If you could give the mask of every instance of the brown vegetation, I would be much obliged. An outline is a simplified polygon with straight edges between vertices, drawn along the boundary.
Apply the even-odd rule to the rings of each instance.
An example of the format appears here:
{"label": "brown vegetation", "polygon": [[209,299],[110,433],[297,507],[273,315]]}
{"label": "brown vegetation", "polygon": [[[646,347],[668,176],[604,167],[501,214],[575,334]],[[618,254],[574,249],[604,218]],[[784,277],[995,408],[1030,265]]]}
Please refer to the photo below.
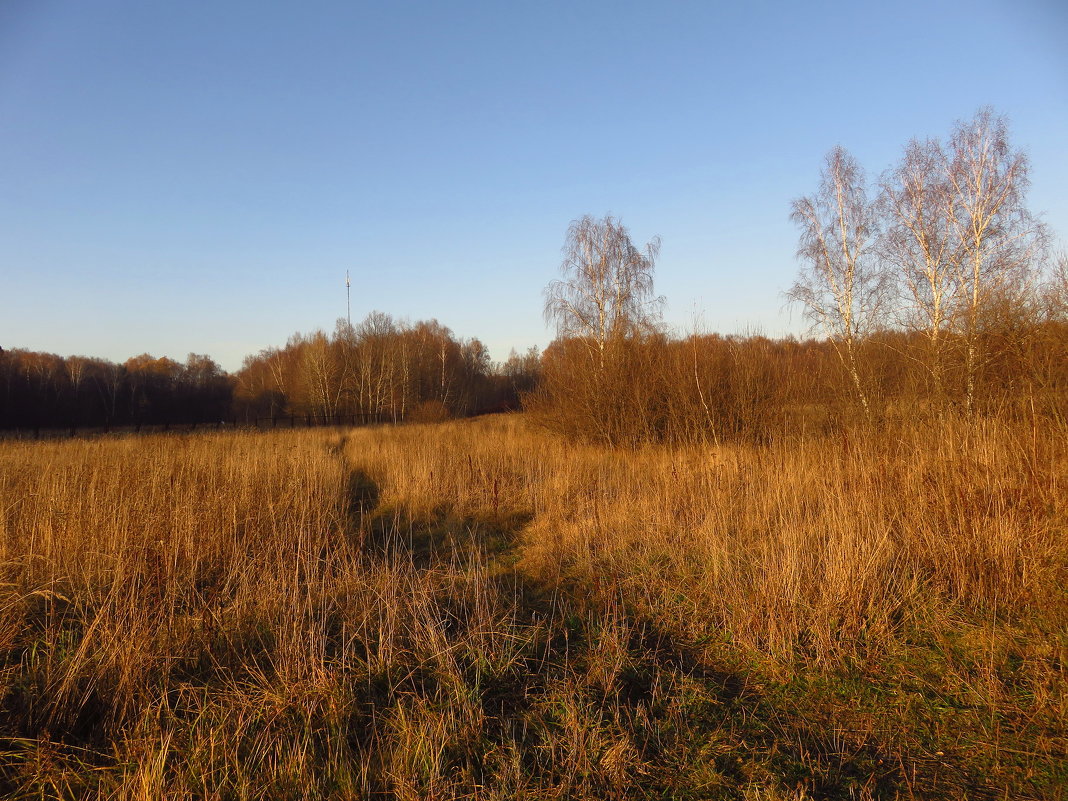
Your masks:
{"label": "brown vegetation", "polygon": [[191,423],[216,422],[230,417],[233,390],[231,378],[207,356],[190,353],[184,365],[165,357],[155,358],[147,354],[132,357],[120,366],[103,359],[75,356],[67,357],[18,349],[0,350],[0,430],[78,427],[110,427]]}
{"label": "brown vegetation", "polygon": [[1065,504],[1068,455],[1063,432],[1040,419],[912,425],[867,436],[806,436],[759,445],[642,448],[627,455],[543,433],[518,416],[466,422],[329,432],[250,433],[5,445],[0,452],[3,725],[0,776],[10,797],[218,798],[269,797],[515,798],[520,797],[1053,797],[1063,783],[1068,731]]}
{"label": "brown vegetation", "polygon": [[905,419],[1038,413],[1064,423],[1068,418],[1068,317],[1063,256],[1054,271],[1046,271],[1049,232],[1027,207],[1028,161],[1009,141],[1007,120],[983,108],[971,120],[958,121],[946,146],[935,140],[909,143],[900,162],[870,187],[861,166],[840,146],[828,153],[816,193],[794,201],[791,219],[799,226],[800,275],[786,296],[799,305],[821,340],[802,342],[751,337],[679,336],[661,329],[652,279],[658,239],[640,253],[618,220],[582,218],[568,228],[560,279],[546,289],[545,317],[557,325],[558,339],[544,352],[541,383],[524,406],[553,430],[614,446],[659,442],[694,444],[727,441],[764,441],[790,432],[901,425]]}
{"label": "brown vegetation", "polygon": [[205,423],[253,424],[282,417],[299,417],[308,423],[328,421],[428,419],[428,410],[435,409],[439,418],[518,408],[520,392],[530,391],[537,376],[537,350],[521,355],[513,353],[504,364],[493,364],[485,347],[476,339],[461,341],[436,321],[408,325],[376,311],[354,328],[341,321],[332,337],[320,331],[291,337],[284,348],[270,348],[246,359],[240,372],[229,376],[207,357],[191,353],[185,364],[141,354],[119,365],[100,359],[0,349],[0,429],[30,430],[91,428],[109,430],[121,427],[176,426]]}
{"label": "brown vegetation", "polygon": [[488,351],[478,339],[458,340],[448,328],[433,320],[410,324],[374,311],[355,327],[340,320],[332,337],[320,331],[308,336],[294,335],[283,349],[268,349],[247,358],[236,378],[234,414],[241,419],[289,414],[326,416],[361,415],[379,421],[426,420],[518,408],[518,392],[528,389],[537,372],[530,359],[513,354],[504,365],[491,365]]}

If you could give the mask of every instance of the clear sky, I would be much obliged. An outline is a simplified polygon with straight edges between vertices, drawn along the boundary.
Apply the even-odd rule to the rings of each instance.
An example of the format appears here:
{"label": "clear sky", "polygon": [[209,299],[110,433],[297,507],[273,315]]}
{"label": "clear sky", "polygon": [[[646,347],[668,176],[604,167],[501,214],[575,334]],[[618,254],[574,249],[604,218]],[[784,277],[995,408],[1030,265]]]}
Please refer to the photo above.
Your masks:
{"label": "clear sky", "polygon": [[911,136],[946,136],[955,121],[988,104],[1011,119],[1013,140],[1030,154],[1033,180],[1029,207],[1044,214],[1063,248],[1068,234],[1068,8],[1066,0],[933,0],[822,2],[381,2],[222,0],[0,0],[0,346],[123,359],[143,351],[183,359],[189,351],[208,354],[232,371],[246,354],[283,343],[294,332],[331,328],[345,313],[345,270],[351,272],[353,322],[375,309],[413,320],[435,317],[461,337],[480,337],[496,357],[552,339],[541,318],[541,289],[557,275],[568,222],[585,214],[621,217],[639,246],[658,233],[664,241],[655,279],[671,323],[687,327],[697,311],[706,330],[778,334],[803,331],[799,313],[784,311],[782,293],[796,276],[796,233],[788,218],[791,199],[815,190],[821,159],[833,145],[844,144],[873,175],[891,165]]}

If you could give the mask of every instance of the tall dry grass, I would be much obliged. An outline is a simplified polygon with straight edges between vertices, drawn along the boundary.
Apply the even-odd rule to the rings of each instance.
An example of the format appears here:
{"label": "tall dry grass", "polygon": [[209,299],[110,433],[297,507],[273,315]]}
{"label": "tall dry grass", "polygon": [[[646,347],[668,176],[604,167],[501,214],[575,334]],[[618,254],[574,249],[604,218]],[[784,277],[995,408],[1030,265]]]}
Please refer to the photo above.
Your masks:
{"label": "tall dry grass", "polygon": [[[87,765],[118,760],[133,773],[127,778],[143,789],[146,769],[162,768],[178,745],[166,719],[179,707],[202,729],[211,748],[242,720],[211,720],[209,712],[216,697],[240,697],[272,687],[315,688],[322,647],[320,598],[337,565],[326,560],[332,541],[344,533],[344,470],[315,434],[269,438],[245,435],[134,438],[39,445],[9,444],[0,453],[0,538],[4,573],[5,699],[12,764],[50,774],[52,741],[81,747]],[[73,771],[79,781],[100,771]],[[119,784],[131,798],[142,791]]]}
{"label": "tall dry grass", "polygon": [[905,426],[882,431],[780,441],[761,447],[657,448],[619,452],[547,436],[516,417],[399,429],[384,437],[374,431],[355,431],[347,438],[347,453],[385,489],[381,502],[419,516],[441,515],[522,525],[518,540],[525,570],[544,579],[577,578],[593,589],[611,586],[658,618],[688,627],[690,635],[723,637],[774,660],[830,663],[908,634],[910,624],[932,614],[1055,620],[1065,609],[1068,446],[1060,429],[993,420]]}
{"label": "tall dry grass", "polygon": [[878,765],[896,761],[896,784],[881,793],[938,797],[996,794],[1042,797],[1068,782],[1068,548],[1068,445],[1063,430],[1040,421],[945,420],[752,446],[695,449],[651,447],[623,453],[547,436],[518,417],[396,430],[387,439],[370,432],[353,432],[346,450],[383,489],[382,504],[414,516],[490,521],[514,533],[519,569],[598,614],[614,603],[674,642],[698,649],[705,664],[729,665],[749,682],[752,669],[779,688],[778,702],[832,739],[821,747],[855,756],[874,746]]}
{"label": "tall dry grass", "polygon": [[1068,727],[1065,500],[1068,451],[1062,433],[1035,423],[956,423],[716,449],[651,448],[625,453],[567,442],[531,427],[520,415],[483,420],[390,428],[134,438],[0,446],[0,781],[10,797],[227,798],[807,797],[943,797],[1000,792],[1040,798],[1056,785]]}

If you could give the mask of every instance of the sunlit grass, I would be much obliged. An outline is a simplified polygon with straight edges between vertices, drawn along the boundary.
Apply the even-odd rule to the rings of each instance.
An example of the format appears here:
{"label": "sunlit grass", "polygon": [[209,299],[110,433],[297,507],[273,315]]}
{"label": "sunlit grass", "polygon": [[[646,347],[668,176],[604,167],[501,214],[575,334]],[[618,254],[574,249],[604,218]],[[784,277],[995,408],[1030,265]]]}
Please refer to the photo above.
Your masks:
{"label": "sunlit grass", "polygon": [[521,415],[471,421],[337,431],[207,434],[0,445],[0,721],[0,780],[10,797],[233,798],[891,797],[1049,796],[1066,781],[1068,626],[1065,482],[1068,452],[1062,433],[1035,424],[955,423],[748,446],[620,452],[568,442],[531,427]]}

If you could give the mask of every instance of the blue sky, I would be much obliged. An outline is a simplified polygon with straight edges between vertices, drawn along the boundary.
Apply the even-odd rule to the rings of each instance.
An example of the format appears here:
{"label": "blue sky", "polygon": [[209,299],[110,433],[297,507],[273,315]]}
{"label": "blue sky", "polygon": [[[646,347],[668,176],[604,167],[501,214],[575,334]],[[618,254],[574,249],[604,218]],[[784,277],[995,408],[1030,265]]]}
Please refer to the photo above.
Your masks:
{"label": "blue sky", "polygon": [[435,317],[461,337],[480,337],[496,357],[552,339],[541,318],[541,289],[557,275],[566,228],[578,216],[612,214],[624,220],[637,244],[662,236],[656,289],[668,299],[667,321],[726,333],[759,330],[771,335],[804,330],[800,315],[783,309],[783,293],[798,272],[789,202],[816,187],[821,159],[836,143],[846,146],[873,175],[891,165],[911,136],[945,136],[953,124],[987,103],[1010,117],[1014,142],[1030,154],[1033,180],[1029,206],[1044,215],[1063,249],[1068,238],[1068,8],[1062,0],[935,0],[896,2],[298,2],[111,0],[0,0],[0,346],[125,359],[142,351],[181,359],[190,351],[209,354],[229,370],[260,348],[282,345],[293,332],[332,327],[345,313],[344,271],[352,273],[354,322],[375,308],[411,320]]}

